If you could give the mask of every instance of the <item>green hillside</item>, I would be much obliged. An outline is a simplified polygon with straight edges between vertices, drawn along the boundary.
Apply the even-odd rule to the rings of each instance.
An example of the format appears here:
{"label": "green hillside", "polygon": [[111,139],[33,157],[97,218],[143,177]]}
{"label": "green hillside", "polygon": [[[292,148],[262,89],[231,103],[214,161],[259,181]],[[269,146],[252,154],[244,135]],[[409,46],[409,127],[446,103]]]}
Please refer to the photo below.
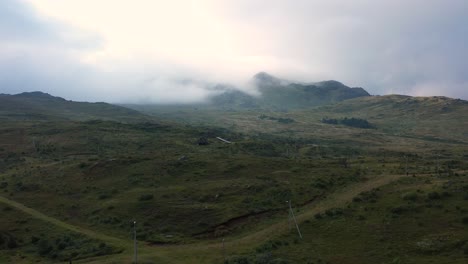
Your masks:
{"label": "green hillside", "polygon": [[98,103],[76,102],[67,100],[44,93],[40,92],[28,92],[14,95],[0,94],[0,120],[54,120],[71,120],[80,121],[97,119],[106,120],[110,120],[126,122],[139,121],[144,120],[145,116],[138,112],[130,109],[106,103]]}
{"label": "green hillside", "polygon": [[[0,189],[0,263],[58,263],[71,259],[76,263],[131,263],[133,254],[133,221],[137,221],[140,263],[464,263],[468,255],[468,199],[466,195],[468,183],[468,105],[466,101],[440,97],[370,96],[356,98],[320,107],[290,110],[258,109],[220,109],[216,107],[181,106],[155,106],[142,108],[150,117],[122,107],[107,105],[110,109],[107,113],[97,104],[75,103],[41,94],[44,98],[13,99],[28,102],[28,109],[40,109],[48,118],[29,118],[11,113],[28,112],[12,103],[0,113]],[[287,199],[291,202],[303,239],[299,237],[288,217]],[[86,109],[81,112],[73,108],[72,114],[61,115],[59,110],[70,104],[76,104]],[[350,125],[349,120],[366,120],[371,126],[366,128]],[[324,118],[348,121],[332,124],[323,122]],[[231,144],[220,141],[217,137],[229,140]]]}

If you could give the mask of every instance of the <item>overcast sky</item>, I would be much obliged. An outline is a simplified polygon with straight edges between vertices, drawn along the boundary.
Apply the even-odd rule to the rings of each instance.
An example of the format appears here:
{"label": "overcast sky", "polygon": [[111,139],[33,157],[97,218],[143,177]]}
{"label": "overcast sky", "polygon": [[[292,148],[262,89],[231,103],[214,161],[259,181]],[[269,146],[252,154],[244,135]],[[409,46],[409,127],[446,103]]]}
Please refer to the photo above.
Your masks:
{"label": "overcast sky", "polygon": [[0,0],[0,93],[14,93],[39,90],[69,99],[114,102],[191,102],[203,100],[210,92],[203,88],[205,83],[231,83],[243,89],[249,89],[245,84],[256,72],[265,71],[282,78],[304,81],[338,80],[349,86],[361,86],[373,94],[443,95],[468,100],[468,1],[463,0],[255,0],[52,0]]}

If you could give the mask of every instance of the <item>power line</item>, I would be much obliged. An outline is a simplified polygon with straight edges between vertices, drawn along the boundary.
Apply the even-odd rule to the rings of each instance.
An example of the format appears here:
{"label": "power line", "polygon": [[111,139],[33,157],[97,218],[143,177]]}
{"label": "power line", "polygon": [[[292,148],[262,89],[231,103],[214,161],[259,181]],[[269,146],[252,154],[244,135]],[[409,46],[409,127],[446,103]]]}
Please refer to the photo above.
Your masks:
{"label": "power line", "polygon": [[292,215],[292,217],[296,226],[299,236],[302,239],[303,238],[297,222],[293,211],[292,208],[291,204],[291,200],[285,202],[288,202],[289,206],[290,215]]}
{"label": "power line", "polygon": [[134,223],[134,231],[133,229],[134,233],[134,264],[137,264],[138,256],[137,244],[136,229],[136,221],[132,222]]}

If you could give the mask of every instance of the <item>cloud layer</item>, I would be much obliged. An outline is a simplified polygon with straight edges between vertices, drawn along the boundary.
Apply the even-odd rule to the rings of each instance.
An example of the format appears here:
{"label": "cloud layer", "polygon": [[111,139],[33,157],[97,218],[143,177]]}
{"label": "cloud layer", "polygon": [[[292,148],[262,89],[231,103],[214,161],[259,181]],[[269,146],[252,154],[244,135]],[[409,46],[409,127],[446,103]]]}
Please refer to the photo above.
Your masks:
{"label": "cloud layer", "polygon": [[244,84],[258,71],[266,71],[284,78],[303,81],[338,80],[350,86],[360,86],[375,94],[399,93],[415,95],[443,95],[468,99],[468,77],[465,72],[468,67],[468,26],[468,18],[464,12],[468,7],[468,2],[461,0],[439,1],[435,0],[385,1],[357,0],[353,1],[323,0],[310,1],[306,0],[240,0],[224,1],[212,0],[184,1],[140,0],[136,1],[86,0],[5,0],[0,3],[0,92],[7,93],[40,90],[71,99],[89,101],[179,103],[203,101],[210,92],[204,88],[206,83],[227,82],[248,90]]}

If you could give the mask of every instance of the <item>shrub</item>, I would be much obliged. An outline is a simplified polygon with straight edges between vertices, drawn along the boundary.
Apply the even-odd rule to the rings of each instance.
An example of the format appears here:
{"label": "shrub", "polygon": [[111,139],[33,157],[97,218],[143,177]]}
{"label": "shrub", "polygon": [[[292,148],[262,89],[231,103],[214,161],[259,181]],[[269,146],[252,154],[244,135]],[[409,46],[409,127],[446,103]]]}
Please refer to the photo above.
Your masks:
{"label": "shrub", "polygon": [[255,264],[268,264],[272,262],[273,258],[271,252],[265,252],[267,253],[260,254],[256,256],[256,259]]}
{"label": "shrub", "polygon": [[13,237],[10,237],[10,238],[7,244],[8,249],[13,249],[17,247],[18,247],[18,245],[16,241]]}
{"label": "shrub", "polygon": [[43,239],[38,243],[38,251],[39,255],[44,256],[51,252],[53,249],[53,248],[49,243],[47,240]]}
{"label": "shrub", "polygon": [[278,248],[278,244],[271,241],[269,241],[256,248],[256,252],[261,253],[265,252],[269,252]]}
{"label": "shrub", "polygon": [[151,194],[143,194],[145,195],[141,195],[138,200],[141,201],[146,201],[151,200],[155,197]]}
{"label": "shrub", "polygon": [[468,217],[463,217],[462,219],[462,223],[467,224],[468,224]]}
{"label": "shrub", "polygon": [[416,201],[418,197],[418,195],[417,194],[413,192],[408,192],[410,193],[406,193],[402,195],[402,198],[405,200]]}
{"label": "shrub", "polygon": [[111,197],[110,196],[109,194],[100,194],[98,197],[99,201],[100,200],[106,199]]}
{"label": "shrub", "polygon": [[248,257],[242,256],[235,256],[228,259],[223,263],[228,264],[250,264],[252,263],[249,259]]}
{"label": "shrub", "polygon": [[391,209],[391,212],[394,214],[401,214],[407,210],[407,208],[400,206],[396,207],[395,207]]}
{"label": "shrub", "polygon": [[429,199],[433,200],[440,199],[441,197],[439,193],[434,191],[429,193],[427,194],[429,195],[427,195]]}
{"label": "shrub", "polygon": [[31,242],[32,244],[36,244],[40,239],[38,237],[34,236],[31,237]]}
{"label": "shrub", "polygon": [[344,212],[343,209],[339,208],[334,208],[330,209],[327,209],[325,212],[326,215],[330,217],[337,217],[343,215]]}
{"label": "shrub", "polygon": [[367,129],[371,128],[375,128],[375,126],[369,123],[367,120],[359,118],[348,118],[346,117],[342,119],[322,118],[321,122],[323,123],[330,124],[340,124],[353,127],[359,128],[363,128]]}

